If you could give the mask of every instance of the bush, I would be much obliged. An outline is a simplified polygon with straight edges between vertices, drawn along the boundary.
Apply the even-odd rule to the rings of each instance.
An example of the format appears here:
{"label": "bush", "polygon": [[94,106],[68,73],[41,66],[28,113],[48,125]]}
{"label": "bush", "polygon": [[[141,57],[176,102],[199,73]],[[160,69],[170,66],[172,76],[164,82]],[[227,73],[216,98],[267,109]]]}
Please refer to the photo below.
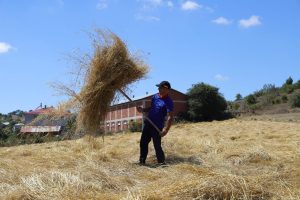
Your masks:
{"label": "bush", "polygon": [[9,137],[8,136],[1,127],[0,130],[0,140],[5,140]]}
{"label": "bush", "polygon": [[283,103],[285,103],[289,100],[288,99],[287,95],[283,95],[281,99]]}
{"label": "bush", "polygon": [[130,121],[129,126],[129,128],[130,132],[141,132],[142,130],[142,122]]}
{"label": "bush", "polygon": [[264,106],[270,105],[271,104],[275,104],[272,102],[275,102],[276,96],[272,94],[267,94],[265,95],[260,98],[260,103]]}
{"label": "bush", "polygon": [[189,116],[187,112],[182,112],[178,113],[174,120],[176,123],[180,122],[189,121],[190,121],[190,120]]}
{"label": "bush", "polygon": [[283,85],[282,89],[285,93],[290,94],[294,91],[294,86],[292,85],[287,84]]}
{"label": "bush", "polygon": [[240,104],[236,103],[234,105],[233,103],[232,109],[234,110],[238,110],[240,108]]}
{"label": "bush", "polygon": [[247,96],[246,99],[247,104],[251,105],[256,103],[257,101],[255,96],[251,94]]}
{"label": "bush", "polygon": [[74,135],[76,130],[76,117],[77,116],[74,115],[70,116],[67,120],[67,121],[63,131],[65,133],[69,136]]}
{"label": "bush", "polygon": [[266,95],[278,96],[279,94],[279,89],[274,86],[276,85],[272,84],[264,84],[263,88],[253,93],[253,94],[256,98],[261,96]]}
{"label": "bush", "polygon": [[254,113],[254,112],[263,108],[263,105],[259,103],[255,104],[248,105],[250,106],[248,107],[250,112]]}
{"label": "bush", "polygon": [[188,91],[187,96],[188,94],[188,114],[191,120],[194,121],[203,121],[201,120],[208,121],[217,119],[222,119],[225,111],[227,107],[227,103],[223,96],[219,93],[218,88],[209,85],[204,83],[200,83],[193,85]]}
{"label": "bush", "polygon": [[18,136],[16,135],[18,134],[9,134],[8,136],[7,134],[7,138],[3,141],[3,146],[13,146],[18,144],[19,140]]}
{"label": "bush", "polygon": [[281,100],[279,99],[274,99],[273,101],[272,99],[272,104],[280,104],[281,102]]}
{"label": "bush", "polygon": [[298,80],[294,85],[294,89],[300,89],[300,80]]}
{"label": "bush", "polygon": [[257,97],[259,97],[263,95],[264,94],[263,90],[257,90],[259,91],[255,91],[252,96]]}
{"label": "bush", "polygon": [[292,95],[291,94],[290,101],[290,105],[293,107],[300,107],[300,93],[296,93]]}

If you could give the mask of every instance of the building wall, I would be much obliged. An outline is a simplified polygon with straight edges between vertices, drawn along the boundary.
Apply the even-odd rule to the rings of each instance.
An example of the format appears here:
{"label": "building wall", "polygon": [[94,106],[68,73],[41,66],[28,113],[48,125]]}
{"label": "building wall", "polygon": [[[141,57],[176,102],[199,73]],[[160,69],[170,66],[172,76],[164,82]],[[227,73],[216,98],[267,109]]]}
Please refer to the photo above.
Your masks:
{"label": "building wall", "polygon": [[[113,106],[110,107],[110,110],[106,116],[105,125],[105,130],[108,132],[115,132],[124,131],[128,129],[128,126],[131,121],[135,121],[142,122],[142,113],[139,113],[136,109],[137,106],[150,107],[151,103],[152,95],[132,102],[125,103]],[[186,112],[187,110],[187,96],[174,90],[170,90],[170,95],[173,100],[174,104],[174,115],[175,117],[182,112]]]}
{"label": "building wall", "polygon": [[25,118],[25,124],[28,124],[32,122],[37,116],[38,115],[28,114],[24,114]]}

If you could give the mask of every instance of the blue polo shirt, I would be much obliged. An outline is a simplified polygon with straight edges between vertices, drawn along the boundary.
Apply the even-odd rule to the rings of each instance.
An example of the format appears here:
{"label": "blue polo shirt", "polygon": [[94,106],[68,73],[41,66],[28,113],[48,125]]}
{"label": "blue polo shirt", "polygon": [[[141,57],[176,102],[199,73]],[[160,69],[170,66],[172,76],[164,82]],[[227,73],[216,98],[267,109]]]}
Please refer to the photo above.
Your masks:
{"label": "blue polo shirt", "polygon": [[151,105],[151,107],[149,111],[148,116],[156,126],[160,129],[162,129],[164,126],[165,118],[168,112],[169,112],[173,111],[174,107],[173,100],[168,96],[164,98],[161,98],[158,92],[157,94],[153,95]]}

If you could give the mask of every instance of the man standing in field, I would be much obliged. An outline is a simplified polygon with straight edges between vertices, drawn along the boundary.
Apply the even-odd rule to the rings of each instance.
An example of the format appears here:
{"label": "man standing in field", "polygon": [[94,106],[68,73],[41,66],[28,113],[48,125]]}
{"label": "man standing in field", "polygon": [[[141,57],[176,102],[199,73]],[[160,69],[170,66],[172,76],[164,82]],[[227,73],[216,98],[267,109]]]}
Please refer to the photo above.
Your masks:
{"label": "man standing in field", "polygon": [[148,117],[157,127],[157,128],[161,130],[161,134],[157,131],[151,123],[147,120],[144,121],[144,126],[142,132],[140,143],[140,157],[139,162],[141,165],[145,165],[148,152],[148,145],[152,138],[157,158],[158,164],[163,165],[165,164],[165,157],[164,152],[161,146],[161,138],[165,136],[168,132],[171,126],[173,118],[173,112],[174,106],[173,101],[169,95],[171,87],[170,83],[167,81],[162,81],[161,83],[156,85],[158,87],[159,93],[153,95],[151,103],[151,107],[147,108],[137,107],[138,112],[148,112]]}

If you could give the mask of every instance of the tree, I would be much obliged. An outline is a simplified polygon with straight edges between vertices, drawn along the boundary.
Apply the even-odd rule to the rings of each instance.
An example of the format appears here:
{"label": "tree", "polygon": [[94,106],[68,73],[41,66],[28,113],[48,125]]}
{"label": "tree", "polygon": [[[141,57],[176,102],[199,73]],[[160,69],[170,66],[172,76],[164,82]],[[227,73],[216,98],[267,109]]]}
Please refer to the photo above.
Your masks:
{"label": "tree", "polygon": [[255,96],[251,94],[246,97],[246,102],[250,105],[255,104],[257,102]]}
{"label": "tree", "polygon": [[223,96],[219,93],[219,89],[213,86],[203,83],[197,83],[199,84],[194,84],[188,91],[187,96],[188,94],[188,114],[191,120],[196,121],[208,121],[216,119],[221,119],[224,115],[224,111],[225,111],[227,107],[227,103]]}
{"label": "tree", "polygon": [[290,77],[286,80],[285,84],[288,85],[292,85],[293,83],[293,79]]}
{"label": "tree", "polygon": [[263,88],[262,89],[262,90],[264,94],[273,93],[277,93],[278,92],[278,88],[275,88],[277,87],[273,84],[264,84]]}
{"label": "tree", "polygon": [[239,92],[236,96],[236,101],[243,99],[242,98],[242,96]]}
{"label": "tree", "polygon": [[283,85],[281,89],[282,91],[288,93],[286,94],[291,94],[294,90],[293,80],[290,76]]}

